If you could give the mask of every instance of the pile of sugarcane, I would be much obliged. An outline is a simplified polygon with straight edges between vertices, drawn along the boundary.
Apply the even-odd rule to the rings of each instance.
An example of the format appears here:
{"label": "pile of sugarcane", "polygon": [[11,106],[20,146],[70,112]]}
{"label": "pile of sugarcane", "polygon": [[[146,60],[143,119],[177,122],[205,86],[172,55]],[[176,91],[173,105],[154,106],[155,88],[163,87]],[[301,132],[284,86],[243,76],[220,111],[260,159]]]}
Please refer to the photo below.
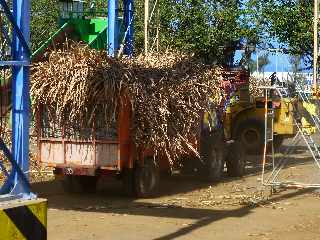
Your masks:
{"label": "pile of sugarcane", "polygon": [[260,97],[264,96],[264,90],[259,87],[268,86],[272,85],[270,80],[266,78],[262,79],[259,79],[254,77],[250,77],[249,82],[249,90],[251,95],[256,97]]}
{"label": "pile of sugarcane", "polygon": [[77,122],[83,127],[91,126],[95,115],[102,113],[105,126],[109,126],[117,119],[119,106],[124,103],[122,96],[126,96],[131,105],[132,113],[131,127],[133,140],[137,147],[153,149],[158,154],[165,154],[172,161],[182,154],[195,150],[191,144],[199,133],[201,113],[209,109],[209,97],[216,103],[220,102],[221,95],[219,87],[221,74],[219,68],[205,65],[190,56],[175,52],[168,51],[161,54],[156,54],[128,59],[117,59],[109,58],[105,52],[91,49],[87,46],[75,43],[63,49],[51,52],[47,61],[38,64],[32,67],[31,92],[35,112],[42,105],[46,106],[51,117],[59,126],[68,126],[70,122]]}
{"label": "pile of sugarcane", "polygon": [[[36,154],[34,154],[31,150],[29,153],[29,178],[30,182],[37,182],[49,180],[53,178],[53,169],[49,167],[43,166],[40,164],[37,158]],[[12,131],[10,126],[9,125],[9,121],[10,120],[6,119],[8,121],[2,121],[0,125],[0,135],[2,139],[5,143],[8,148],[11,149],[12,144],[11,137]],[[3,152],[4,151],[0,151],[0,160],[6,170],[10,173],[12,168],[12,166],[8,159]],[[7,178],[2,170],[1,172],[0,170],[0,189],[4,182]],[[30,146],[36,147],[35,146],[37,145],[37,141],[34,137],[30,137],[29,142]]]}

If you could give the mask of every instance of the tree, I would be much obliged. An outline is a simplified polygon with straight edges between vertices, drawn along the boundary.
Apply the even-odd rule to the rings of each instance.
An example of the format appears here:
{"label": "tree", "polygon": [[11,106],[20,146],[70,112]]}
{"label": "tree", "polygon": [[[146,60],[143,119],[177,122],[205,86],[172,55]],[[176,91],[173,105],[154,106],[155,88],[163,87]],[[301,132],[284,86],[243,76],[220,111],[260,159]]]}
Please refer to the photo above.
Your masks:
{"label": "tree", "polygon": [[[264,75],[265,69],[265,68],[269,63],[270,65],[269,54],[267,53],[264,54],[259,56],[258,59],[258,67],[259,72],[261,71]],[[257,71],[257,60],[250,60],[249,65],[250,71],[251,73]]]}
{"label": "tree", "polygon": [[296,75],[300,70],[301,60],[301,56],[295,55],[291,56],[290,55],[289,62],[290,62],[293,74]]}
{"label": "tree", "polygon": [[268,31],[269,37],[273,37],[283,44],[288,46],[290,54],[295,55],[302,56],[307,63],[311,64],[313,44],[313,0],[266,0],[263,11],[263,15],[266,20],[265,25]]}
{"label": "tree", "polygon": [[[160,3],[160,19],[161,25],[160,42],[162,47],[168,47],[194,54],[208,63],[218,63],[224,65],[232,65],[235,51],[237,49],[247,45],[254,45],[259,42],[261,33],[258,22],[252,25],[251,20],[255,19],[259,6],[258,1],[256,2],[251,0],[247,1],[231,0],[227,1],[221,0],[162,0]],[[136,50],[140,51],[143,47],[143,0],[136,0],[135,30],[135,44]],[[246,51],[244,63],[250,58],[252,51]],[[255,3],[258,7],[252,8]]]}
{"label": "tree", "polygon": [[[172,48],[192,54],[202,59],[207,63],[216,63],[229,66],[233,63],[235,51],[239,48],[245,48],[246,50],[240,63],[245,65],[250,58],[253,50],[245,47],[260,43],[263,33],[261,26],[262,25],[261,10],[263,6],[260,1],[252,0],[243,1],[239,0],[161,0],[159,5],[160,11],[160,45],[163,48]],[[31,35],[32,47],[34,51],[39,43],[47,39],[51,33],[57,30],[59,14],[58,0],[38,0],[32,2]],[[143,49],[143,39],[144,0],[135,0],[135,18],[134,22],[135,34],[135,52],[138,53]],[[88,5],[94,2],[97,11],[105,10],[106,6],[104,0],[98,0],[94,1],[87,1]],[[156,26],[151,24],[151,29]]]}
{"label": "tree", "polygon": [[38,47],[40,43],[47,39],[53,31],[54,32],[58,27],[58,23],[59,11],[58,0],[38,0],[34,1],[31,1],[31,21],[30,25],[31,39],[31,47],[33,51]]}

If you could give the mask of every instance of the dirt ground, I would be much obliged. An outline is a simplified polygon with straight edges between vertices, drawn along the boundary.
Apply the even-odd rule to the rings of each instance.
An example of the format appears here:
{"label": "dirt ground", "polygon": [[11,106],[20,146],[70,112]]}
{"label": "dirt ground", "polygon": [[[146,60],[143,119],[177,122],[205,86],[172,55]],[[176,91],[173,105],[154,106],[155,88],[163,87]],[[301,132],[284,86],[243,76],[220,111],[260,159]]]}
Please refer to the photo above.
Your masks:
{"label": "dirt ground", "polygon": [[[199,180],[193,176],[178,176],[162,179],[161,190],[158,197],[150,199],[129,199],[121,195],[121,186],[119,182],[109,179],[102,179],[97,194],[67,194],[62,191],[59,183],[54,181],[34,184],[34,191],[49,200],[48,219],[48,240],[70,240],[113,239],[121,240],[134,239],[145,240],[198,239],[213,239],[217,240],[236,239],[281,240],[286,239],[295,240],[320,239],[320,196],[316,191],[308,189],[292,190],[283,190],[270,195],[269,188],[262,189],[260,181],[261,173],[260,157],[250,157],[248,173],[244,178],[232,178],[224,177],[219,183],[209,183]],[[305,147],[299,146],[291,156],[289,163],[283,171],[282,178],[288,180],[292,178],[302,181],[320,180],[320,171],[315,168],[312,160],[306,151]],[[277,155],[276,163],[282,155]]]}

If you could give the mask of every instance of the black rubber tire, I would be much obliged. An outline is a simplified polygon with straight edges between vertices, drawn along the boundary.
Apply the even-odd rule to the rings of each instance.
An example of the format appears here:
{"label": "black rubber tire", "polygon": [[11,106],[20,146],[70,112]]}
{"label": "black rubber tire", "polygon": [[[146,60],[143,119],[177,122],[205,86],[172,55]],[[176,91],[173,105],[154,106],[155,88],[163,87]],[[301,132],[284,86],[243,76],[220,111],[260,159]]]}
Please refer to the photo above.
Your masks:
{"label": "black rubber tire", "polygon": [[276,152],[280,152],[281,147],[285,139],[283,136],[279,135],[274,135],[273,137],[273,141],[274,151]]}
{"label": "black rubber tire", "polygon": [[134,169],[124,168],[121,175],[122,185],[123,191],[126,196],[130,197],[134,197],[136,196],[135,192],[134,175]]}
{"label": "black rubber tire", "polygon": [[64,175],[62,180],[60,180],[61,185],[64,191],[64,192],[69,193],[74,193],[75,191],[73,182],[73,178],[72,177],[74,176],[68,175]]}
{"label": "black rubber tire", "polygon": [[221,178],[224,168],[224,140],[222,131],[217,131],[213,133],[206,134],[201,137],[200,149],[201,155],[201,159],[203,163],[203,168],[199,172],[204,179],[208,181],[217,181]]}
{"label": "black rubber tire", "polygon": [[181,158],[182,160],[180,166],[180,171],[182,175],[194,175],[196,173],[199,168],[199,162],[197,158],[193,157],[191,157],[185,156]]}
{"label": "black rubber tire", "polygon": [[96,176],[73,176],[75,177],[75,181],[79,183],[82,192],[87,193],[95,193],[97,188],[98,177]]}
{"label": "black rubber tire", "polygon": [[160,175],[158,166],[153,158],[145,158],[143,166],[136,165],[134,173],[134,181],[135,193],[137,197],[145,198],[154,196],[158,191],[159,189]]}
{"label": "black rubber tire", "polygon": [[98,178],[97,176],[81,176],[65,175],[63,180],[62,181],[62,186],[65,192],[72,193],[95,193],[97,184]]}
{"label": "black rubber tire", "polygon": [[229,145],[229,150],[227,154],[226,155],[226,160],[225,158],[227,169],[227,174],[232,177],[242,177],[245,173],[245,169],[247,160],[246,159],[247,155],[244,149],[239,141],[235,141],[230,147]]}
{"label": "black rubber tire", "polygon": [[246,153],[251,154],[260,154],[263,152],[264,144],[264,123],[262,120],[254,119],[248,119],[239,123],[237,128],[235,132],[236,137],[235,135],[236,140],[240,142],[242,147],[243,148],[244,148]]}

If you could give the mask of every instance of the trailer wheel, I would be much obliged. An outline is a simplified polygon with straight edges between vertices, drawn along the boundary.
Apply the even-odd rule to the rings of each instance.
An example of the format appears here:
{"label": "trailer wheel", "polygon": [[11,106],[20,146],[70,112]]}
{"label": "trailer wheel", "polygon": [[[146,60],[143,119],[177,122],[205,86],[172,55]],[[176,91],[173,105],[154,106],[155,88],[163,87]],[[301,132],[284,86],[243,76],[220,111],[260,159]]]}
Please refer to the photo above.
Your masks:
{"label": "trailer wheel", "polygon": [[247,120],[240,122],[235,132],[236,132],[236,139],[241,142],[242,148],[244,148],[246,153],[253,154],[259,154],[263,151],[264,141],[264,122],[260,120],[256,119],[247,119]]}
{"label": "trailer wheel", "polygon": [[211,181],[216,181],[220,179],[223,172],[224,166],[224,156],[223,158],[224,153],[223,132],[219,133],[219,132],[216,133],[207,135],[202,137],[201,144],[201,154],[202,162],[204,163],[203,166],[202,171],[200,171],[200,173],[206,180]]}
{"label": "trailer wheel", "polygon": [[64,175],[62,180],[60,181],[61,183],[62,189],[63,187],[64,192],[69,193],[73,193],[74,191],[73,181],[72,177],[74,177],[69,175]]}
{"label": "trailer wheel", "polygon": [[81,191],[87,193],[95,193],[96,191],[97,186],[98,178],[97,176],[74,176],[75,180],[80,187]]}
{"label": "trailer wheel", "polygon": [[226,156],[226,160],[227,172],[229,176],[234,177],[242,177],[245,173],[246,159],[247,155],[244,149],[239,141],[234,142],[230,147],[231,148],[228,152]]}
{"label": "trailer wheel", "polygon": [[125,168],[122,172],[122,185],[124,194],[129,197],[134,197],[135,195],[134,177],[134,169]]}
{"label": "trailer wheel", "polygon": [[146,158],[144,161],[144,165],[142,166],[137,165],[135,169],[134,177],[134,181],[135,191],[137,197],[150,197],[154,195],[157,192],[159,184],[159,170],[157,165],[154,159],[152,158]]}
{"label": "trailer wheel", "polygon": [[89,193],[93,193],[97,190],[96,189],[98,178],[97,176],[80,176],[68,175],[64,175],[64,179],[62,181],[62,186],[65,192],[72,193],[83,193],[81,192]]}

